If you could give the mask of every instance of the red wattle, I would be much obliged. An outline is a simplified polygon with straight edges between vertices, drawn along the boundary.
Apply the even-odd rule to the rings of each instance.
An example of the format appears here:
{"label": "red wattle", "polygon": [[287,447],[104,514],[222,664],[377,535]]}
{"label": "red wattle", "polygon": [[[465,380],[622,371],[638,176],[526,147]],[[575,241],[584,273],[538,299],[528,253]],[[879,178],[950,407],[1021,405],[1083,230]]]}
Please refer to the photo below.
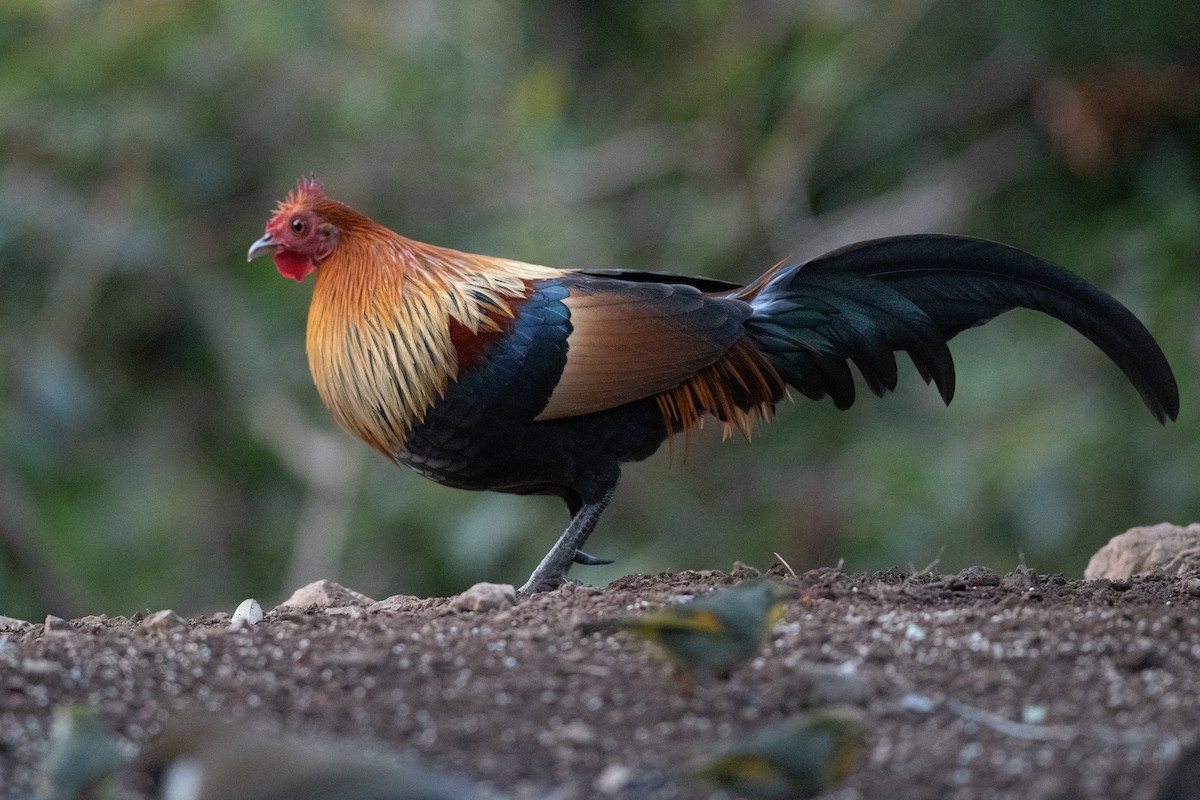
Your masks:
{"label": "red wattle", "polygon": [[293,251],[277,249],[274,256],[275,265],[282,276],[298,281],[303,281],[316,267],[309,258]]}

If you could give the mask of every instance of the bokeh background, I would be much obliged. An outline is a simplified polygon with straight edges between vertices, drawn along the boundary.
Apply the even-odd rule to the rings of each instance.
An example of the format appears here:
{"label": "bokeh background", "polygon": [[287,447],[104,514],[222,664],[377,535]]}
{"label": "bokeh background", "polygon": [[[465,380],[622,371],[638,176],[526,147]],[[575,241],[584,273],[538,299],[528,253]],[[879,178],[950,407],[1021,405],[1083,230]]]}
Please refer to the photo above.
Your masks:
{"label": "bokeh background", "polygon": [[842,563],[846,569],[983,565],[1079,575],[1093,549],[1133,524],[1200,520],[1198,381],[1200,249],[1200,3],[995,0],[705,0],[687,3],[445,0],[314,2],[26,0],[0,6],[0,615],[229,611],[246,595],[272,604],[312,577],[332,577],[371,595],[452,593],[477,580],[520,582],[567,522],[559,500],[465,493],[436,486],[388,462],[332,425],[308,379],[303,332],[311,287],[283,280],[267,261],[244,261],[274,203],[304,174],[318,174],[329,193],[415,239],[550,265],[669,270],[746,281],[780,259],[807,257],[861,238],[915,231],[962,232],[1006,241],[1069,266],[1129,304],[1160,340],[1181,381],[1181,421],[1159,428],[1116,368],[1068,327],[1019,311],[955,340],[959,393],[948,410],[909,366],[895,396],[863,397],[849,413],[799,398],[751,442],[720,442],[717,426],[631,469],[589,549],[618,564],[575,571],[595,583],[629,572],[767,565],[776,551],[797,569]]}

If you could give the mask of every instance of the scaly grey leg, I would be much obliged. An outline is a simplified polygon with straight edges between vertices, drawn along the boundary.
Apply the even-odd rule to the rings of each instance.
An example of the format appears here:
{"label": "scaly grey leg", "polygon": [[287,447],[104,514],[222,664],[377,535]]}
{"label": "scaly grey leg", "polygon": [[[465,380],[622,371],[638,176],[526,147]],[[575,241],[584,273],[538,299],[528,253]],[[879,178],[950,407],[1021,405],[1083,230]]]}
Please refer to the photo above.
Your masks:
{"label": "scaly grey leg", "polygon": [[[569,567],[581,556],[580,549],[590,535],[602,513],[610,501],[615,491],[615,486],[608,489],[601,499],[593,503],[585,503],[574,517],[569,525],[526,582],[518,591],[522,594],[530,594],[552,590],[565,582]],[[593,557],[582,554],[587,558]]]}

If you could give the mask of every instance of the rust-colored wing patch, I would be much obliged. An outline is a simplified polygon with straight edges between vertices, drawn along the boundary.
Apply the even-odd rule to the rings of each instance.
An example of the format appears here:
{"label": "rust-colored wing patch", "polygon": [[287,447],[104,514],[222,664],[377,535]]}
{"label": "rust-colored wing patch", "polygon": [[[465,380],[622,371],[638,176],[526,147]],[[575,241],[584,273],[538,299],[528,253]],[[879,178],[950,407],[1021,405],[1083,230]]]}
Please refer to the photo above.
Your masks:
{"label": "rust-colored wing patch", "polygon": [[637,283],[580,276],[564,302],[570,310],[572,330],[568,338],[567,364],[549,401],[537,418],[543,420],[588,414],[656,395],[670,430],[677,431],[696,426],[705,411],[745,429],[751,420],[741,420],[742,411],[754,409],[749,416],[757,416],[759,407],[778,399],[781,384],[771,369],[744,339],[742,324],[750,309],[740,301],[706,294],[691,286],[648,282]]}

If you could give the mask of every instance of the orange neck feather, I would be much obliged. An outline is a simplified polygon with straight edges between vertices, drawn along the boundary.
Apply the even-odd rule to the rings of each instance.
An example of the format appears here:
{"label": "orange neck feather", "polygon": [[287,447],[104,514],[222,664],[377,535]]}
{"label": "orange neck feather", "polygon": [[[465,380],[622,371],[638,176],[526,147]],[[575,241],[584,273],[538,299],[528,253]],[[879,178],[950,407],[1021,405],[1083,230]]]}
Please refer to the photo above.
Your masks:
{"label": "orange neck feather", "polygon": [[474,333],[499,330],[497,319],[512,318],[511,302],[526,296],[526,281],[559,277],[564,271],[508,260],[470,254],[417,242],[390,231],[340,203],[322,199],[313,209],[339,229],[338,247],[319,268],[308,320],[307,345],[310,367],[318,392],[339,423],[390,458],[403,451],[407,434],[458,375],[459,363],[451,333],[452,324]]}

